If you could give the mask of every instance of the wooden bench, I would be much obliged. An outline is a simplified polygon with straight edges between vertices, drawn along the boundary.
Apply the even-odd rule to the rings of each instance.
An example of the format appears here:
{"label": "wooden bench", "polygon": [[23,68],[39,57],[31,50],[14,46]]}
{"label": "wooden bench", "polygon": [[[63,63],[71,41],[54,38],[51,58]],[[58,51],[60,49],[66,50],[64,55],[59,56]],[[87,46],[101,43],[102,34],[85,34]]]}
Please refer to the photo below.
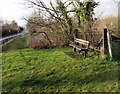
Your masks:
{"label": "wooden bench", "polygon": [[80,54],[81,51],[84,51],[84,57],[86,57],[89,46],[90,42],[85,40],[76,38],[75,43],[73,44],[68,44],[74,48],[74,52],[76,52],[76,49],[78,49]]}

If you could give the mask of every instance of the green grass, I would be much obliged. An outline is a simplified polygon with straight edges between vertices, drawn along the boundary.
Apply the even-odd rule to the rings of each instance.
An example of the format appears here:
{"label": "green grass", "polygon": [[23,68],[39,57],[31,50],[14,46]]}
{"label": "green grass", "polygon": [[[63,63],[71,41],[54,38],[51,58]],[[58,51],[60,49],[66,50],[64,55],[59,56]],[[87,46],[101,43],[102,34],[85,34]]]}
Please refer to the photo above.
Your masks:
{"label": "green grass", "polygon": [[26,42],[26,34],[25,36],[21,36],[9,41],[2,46],[2,51],[9,51],[18,49],[22,49],[25,48]]}
{"label": "green grass", "polygon": [[105,58],[105,57],[94,56],[93,57],[91,51],[89,54],[88,58],[83,58],[81,54],[80,58],[77,54],[73,54],[72,49],[70,48],[56,48],[52,49],[48,49],[38,50],[28,49],[5,52],[2,55],[2,66],[3,78],[3,92],[18,92],[22,94],[24,93],[22,92],[118,92],[118,65],[119,61]]}

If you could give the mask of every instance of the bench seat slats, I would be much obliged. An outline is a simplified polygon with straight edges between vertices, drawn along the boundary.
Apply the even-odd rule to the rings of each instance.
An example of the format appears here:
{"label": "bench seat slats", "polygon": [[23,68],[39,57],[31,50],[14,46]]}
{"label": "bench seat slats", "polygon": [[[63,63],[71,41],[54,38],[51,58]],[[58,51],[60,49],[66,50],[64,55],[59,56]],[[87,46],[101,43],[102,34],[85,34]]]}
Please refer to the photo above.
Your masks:
{"label": "bench seat slats", "polygon": [[[77,39],[75,40],[75,44],[69,44],[69,46],[72,46],[74,48],[74,51],[76,51],[76,49],[78,49],[80,53],[81,51],[84,51],[84,57],[86,57],[86,55],[89,47],[89,41],[83,40],[82,39]],[[81,46],[79,46],[79,43]],[[76,43],[77,43],[77,44]],[[78,45],[77,44],[78,44]]]}
{"label": "bench seat slats", "polygon": [[75,42],[76,41],[77,41],[81,43],[87,44],[88,46],[89,42],[89,41],[84,40],[76,38]]}
{"label": "bench seat slats", "polygon": [[89,43],[82,42],[78,40],[75,40],[75,42],[80,43],[87,46]]}
{"label": "bench seat slats", "polygon": [[87,50],[87,49],[74,44],[68,44],[74,48],[75,48],[79,50]]}

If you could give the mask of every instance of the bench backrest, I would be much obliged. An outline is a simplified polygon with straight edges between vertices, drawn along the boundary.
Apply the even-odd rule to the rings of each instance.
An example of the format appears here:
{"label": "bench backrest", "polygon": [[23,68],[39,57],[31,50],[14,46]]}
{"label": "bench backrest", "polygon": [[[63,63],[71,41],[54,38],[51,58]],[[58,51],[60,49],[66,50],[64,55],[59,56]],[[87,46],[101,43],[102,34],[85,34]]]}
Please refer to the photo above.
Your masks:
{"label": "bench backrest", "polygon": [[75,42],[79,43],[80,44],[86,48],[87,50],[89,46],[89,44],[90,42],[85,40],[76,38]]}

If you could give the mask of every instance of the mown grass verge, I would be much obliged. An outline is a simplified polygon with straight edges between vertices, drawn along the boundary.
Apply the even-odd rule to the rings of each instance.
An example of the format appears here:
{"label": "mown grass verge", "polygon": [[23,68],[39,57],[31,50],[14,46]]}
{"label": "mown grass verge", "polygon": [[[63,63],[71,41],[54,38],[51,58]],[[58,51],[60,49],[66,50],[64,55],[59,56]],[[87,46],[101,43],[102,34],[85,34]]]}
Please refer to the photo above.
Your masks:
{"label": "mown grass verge", "polygon": [[5,51],[9,51],[19,49],[24,49],[26,44],[26,35],[22,36],[20,36],[16,38],[9,41],[2,45],[2,51],[4,52]]}
{"label": "mown grass verge", "polygon": [[104,57],[95,56],[93,56],[90,51],[88,58],[83,58],[81,54],[80,58],[77,54],[73,54],[71,48],[66,47],[64,48],[44,49],[42,50],[26,49],[7,52],[4,52],[2,58],[2,65],[3,71],[2,69],[3,75],[3,92],[18,92],[22,94],[28,92],[118,92],[118,65],[119,61],[111,59],[108,59]]}

